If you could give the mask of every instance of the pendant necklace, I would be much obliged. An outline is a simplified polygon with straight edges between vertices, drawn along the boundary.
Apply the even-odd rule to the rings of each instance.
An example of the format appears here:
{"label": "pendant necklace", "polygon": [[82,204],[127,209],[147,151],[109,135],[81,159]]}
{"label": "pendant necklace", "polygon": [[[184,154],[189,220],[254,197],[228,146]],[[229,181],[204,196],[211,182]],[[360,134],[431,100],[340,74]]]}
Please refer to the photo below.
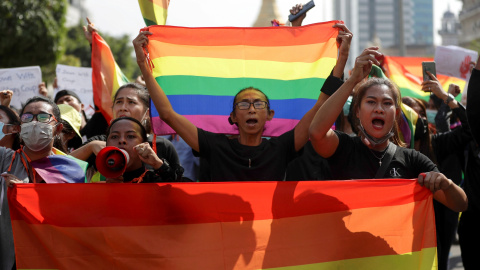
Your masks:
{"label": "pendant necklace", "polygon": [[377,157],[377,155],[369,148],[368,148],[369,150],[376,159],[378,159],[379,165],[381,168],[382,161],[387,152],[388,149],[390,144],[385,148],[385,149],[381,157]]}

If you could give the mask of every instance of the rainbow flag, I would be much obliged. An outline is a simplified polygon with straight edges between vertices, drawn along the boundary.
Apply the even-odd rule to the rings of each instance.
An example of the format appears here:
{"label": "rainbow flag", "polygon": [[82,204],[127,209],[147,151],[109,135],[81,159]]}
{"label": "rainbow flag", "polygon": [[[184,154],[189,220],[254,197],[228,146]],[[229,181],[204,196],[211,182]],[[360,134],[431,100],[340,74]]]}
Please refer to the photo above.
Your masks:
{"label": "rainbow flag", "polygon": [[[402,96],[408,96],[423,99],[428,101],[430,94],[422,91],[421,88],[421,84],[423,80],[423,75],[421,63],[425,61],[434,61],[434,58],[416,57],[401,57],[385,56],[384,68],[387,70],[387,76],[399,86]],[[463,91],[466,81],[457,78],[439,74],[437,74],[437,78],[442,85],[443,89],[447,91],[450,83],[454,83],[460,86],[460,89]],[[456,99],[459,101],[462,95],[458,95]]]}
{"label": "rainbow flag", "polygon": [[165,25],[167,17],[170,0],[138,0],[142,15],[147,26],[158,25]]}
{"label": "rainbow flag", "polygon": [[385,180],[275,182],[254,182],[139,184],[16,185],[8,190],[8,196],[14,236],[17,265],[20,269],[288,269],[436,269],[436,242],[432,193],[414,180],[389,179]]}
{"label": "rainbow flag", "polygon": [[87,162],[78,159],[72,156],[68,155],[61,151],[55,148],[53,148],[54,155],[48,156],[38,160],[32,161],[31,164],[37,173],[44,179],[46,183],[86,183],[86,172],[88,164]]}
{"label": "rainbow flag", "polygon": [[[339,30],[331,27],[340,20],[298,27],[236,28],[232,27],[212,28],[191,28],[168,26],[153,26],[142,29],[154,33],[149,38],[148,51],[154,66],[153,73],[158,83],[168,96],[175,111],[184,116],[198,127],[214,133],[239,134],[235,125],[229,125],[228,118],[233,106],[233,98],[239,90],[252,86],[265,92],[271,103],[271,108],[275,110],[274,120],[267,122],[263,136],[277,136],[293,128],[308,110],[312,108],[318,98],[322,86],[336,62],[337,52],[336,36]],[[169,126],[162,122],[152,103],[151,117],[155,134],[171,134],[175,133]]]}
{"label": "rainbow flag", "polygon": [[129,82],[125,75],[124,75],[115,61],[114,57],[108,45],[104,40],[97,32],[92,32],[92,55],[91,60],[94,103],[108,122],[110,122],[113,117],[112,108],[114,95],[120,86]]}

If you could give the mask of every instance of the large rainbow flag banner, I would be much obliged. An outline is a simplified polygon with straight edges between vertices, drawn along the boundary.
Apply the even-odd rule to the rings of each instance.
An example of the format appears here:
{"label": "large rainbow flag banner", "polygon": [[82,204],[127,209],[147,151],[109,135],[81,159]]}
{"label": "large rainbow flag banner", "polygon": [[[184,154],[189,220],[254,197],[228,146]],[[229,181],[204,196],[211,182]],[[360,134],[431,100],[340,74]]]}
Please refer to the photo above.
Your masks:
{"label": "large rainbow flag banner", "polygon": [[92,72],[92,78],[94,103],[108,122],[110,122],[113,117],[112,111],[113,99],[117,90],[120,86],[129,82],[117,64],[111,51],[109,46],[101,36],[96,32],[92,32],[92,54],[91,58]]}
{"label": "large rainbow flag banner", "polygon": [[170,0],[138,0],[142,15],[147,26],[156,25],[165,25],[167,17]]}
{"label": "large rainbow flag banner", "polygon": [[17,264],[18,269],[283,269],[409,269],[436,270],[436,242],[432,193],[414,180],[383,180],[274,182],[177,183],[165,184],[42,184],[16,185],[7,191],[14,235]]}
{"label": "large rainbow flag banner", "polygon": [[[408,96],[423,99],[428,101],[430,94],[421,90],[421,84],[423,80],[422,64],[421,63],[425,61],[430,62],[435,60],[433,58],[417,57],[403,57],[385,56],[385,62],[384,66],[387,71],[387,76],[399,86],[402,96]],[[457,78],[439,74],[437,74],[437,78],[442,85],[444,90],[447,91],[450,84],[453,83],[459,85],[461,90],[463,91],[466,81]],[[461,98],[461,94],[455,99],[460,100]]]}
{"label": "large rainbow flag banner", "polygon": [[[252,86],[265,92],[270,100],[271,108],[275,110],[275,118],[266,124],[264,136],[277,136],[293,128],[307,111],[313,106],[318,98],[322,86],[336,62],[337,52],[336,37],[339,31],[331,26],[341,21],[331,21],[299,27],[236,28],[232,27],[214,28],[191,28],[168,26],[153,26],[142,29],[154,33],[149,38],[148,51],[154,66],[153,73],[158,83],[168,96],[175,111],[184,116],[198,127],[215,133],[238,134],[238,130],[235,125],[229,125],[228,118],[233,106],[233,98],[239,90]],[[155,134],[175,134],[171,128],[160,120],[158,113],[152,104],[151,113]]]}

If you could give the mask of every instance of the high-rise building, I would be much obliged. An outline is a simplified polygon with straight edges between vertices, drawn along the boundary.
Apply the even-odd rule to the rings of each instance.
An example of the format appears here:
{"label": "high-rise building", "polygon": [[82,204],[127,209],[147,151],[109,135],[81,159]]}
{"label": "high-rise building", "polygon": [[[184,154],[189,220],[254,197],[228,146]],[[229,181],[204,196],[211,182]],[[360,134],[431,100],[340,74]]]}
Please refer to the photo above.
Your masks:
{"label": "high-rise building", "polygon": [[[422,54],[426,51],[433,51],[433,40],[434,36],[433,27],[433,0],[342,0],[334,2],[334,9],[335,19],[341,19],[345,21],[349,27],[355,26],[354,37],[356,35],[358,39],[355,46],[358,53],[370,45],[380,45],[383,50],[387,50],[391,54],[399,54],[399,45],[402,44],[401,39],[401,30],[403,27],[403,43],[408,48],[418,52],[418,48],[421,48]],[[403,8],[400,11],[400,4]]]}

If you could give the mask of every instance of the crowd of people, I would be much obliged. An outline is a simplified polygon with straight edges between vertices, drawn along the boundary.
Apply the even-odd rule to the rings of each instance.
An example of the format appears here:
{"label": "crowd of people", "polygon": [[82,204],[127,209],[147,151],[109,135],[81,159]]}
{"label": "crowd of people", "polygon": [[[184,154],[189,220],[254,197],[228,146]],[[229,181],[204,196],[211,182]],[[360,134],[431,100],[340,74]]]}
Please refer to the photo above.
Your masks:
{"label": "crowd of people", "polygon": [[[293,129],[275,138],[264,138],[263,133],[266,122],[272,120],[274,113],[268,98],[260,89],[249,87],[240,90],[233,99],[229,123],[238,127],[239,134],[235,136],[214,133],[198,128],[183,116],[174,111],[167,96],[155,79],[144,54],[150,32],[141,32],[133,41],[138,65],[142,74],[141,81],[120,86],[113,99],[113,119],[110,124],[97,112],[89,120],[83,110],[84,106],[76,93],[67,89],[59,90],[53,99],[49,99],[43,85],[39,85],[39,96],[33,97],[17,112],[9,107],[13,92],[8,90],[0,91],[0,165],[3,181],[2,189],[25,183],[49,183],[48,179],[34,166],[35,162],[62,153],[88,163],[87,170],[82,172],[86,182],[126,183],[142,183],[215,181],[346,180],[352,179],[393,178],[417,179],[419,184],[431,190],[435,199],[439,268],[446,269],[449,249],[455,234],[458,213],[463,211],[458,229],[464,269],[476,269],[475,253],[480,234],[476,226],[480,224],[480,149],[477,143],[480,139],[480,108],[470,105],[467,109],[453,98],[459,91],[454,85],[446,92],[432,73],[429,80],[422,83],[422,90],[432,92],[430,103],[414,98],[401,96],[399,88],[389,79],[369,75],[378,71],[382,54],[377,47],[366,48],[357,58],[348,80],[343,77],[353,34],[344,24],[335,24],[339,31],[337,41],[339,50],[336,65],[322,87],[317,101]],[[129,159],[123,176],[115,178],[102,177],[95,166],[96,155],[107,146],[114,146],[128,153]],[[13,238],[8,209],[8,200],[3,196],[0,219],[0,258],[2,269],[15,269]],[[406,146],[399,133],[402,102],[418,114],[415,136],[415,150]],[[150,98],[162,118],[178,135],[168,137],[154,136],[149,115]],[[480,58],[473,68],[468,88],[468,104],[480,103]],[[438,111],[435,120],[428,119],[428,109]],[[90,22],[85,31],[87,39],[95,29]],[[300,26],[305,15],[292,22],[293,26]],[[291,13],[297,13],[302,7],[298,5],[292,8]],[[188,150],[179,157],[180,148]]]}

